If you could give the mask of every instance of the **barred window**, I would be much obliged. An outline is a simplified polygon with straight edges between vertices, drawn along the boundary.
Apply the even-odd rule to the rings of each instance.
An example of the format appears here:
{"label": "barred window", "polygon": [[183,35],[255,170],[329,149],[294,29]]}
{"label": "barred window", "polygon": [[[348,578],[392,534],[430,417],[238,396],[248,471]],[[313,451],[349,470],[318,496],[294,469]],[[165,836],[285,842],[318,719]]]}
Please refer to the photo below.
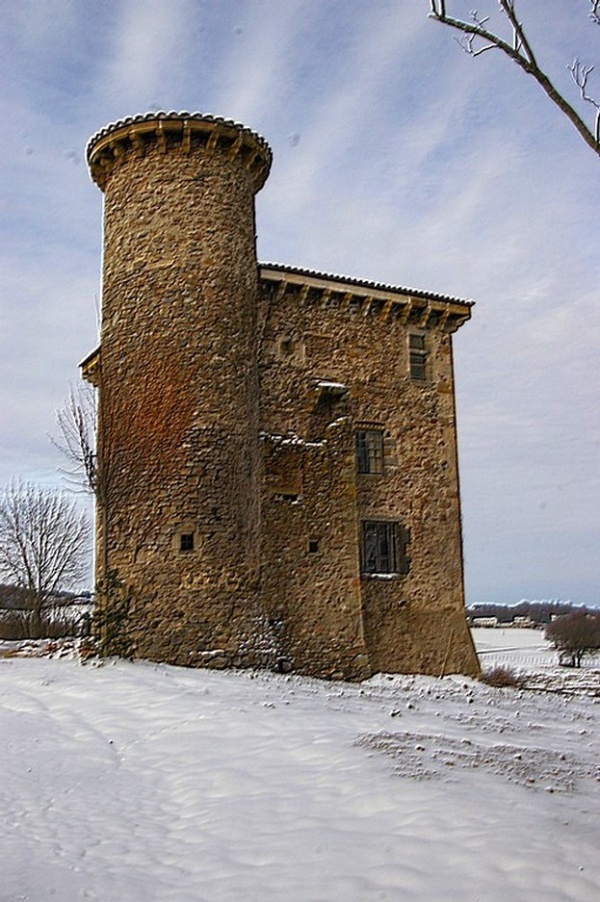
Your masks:
{"label": "barred window", "polygon": [[391,521],[363,521],[361,532],[361,573],[366,574],[405,574],[409,572],[410,562],[407,553],[407,546],[410,540],[410,532],[399,523]]}
{"label": "barred window", "polygon": [[419,381],[427,381],[427,351],[425,335],[417,333],[409,333],[409,351],[410,373],[412,379]]}
{"label": "barred window", "polygon": [[359,474],[383,474],[383,431],[378,429],[361,429],[356,431],[356,447],[357,469]]}

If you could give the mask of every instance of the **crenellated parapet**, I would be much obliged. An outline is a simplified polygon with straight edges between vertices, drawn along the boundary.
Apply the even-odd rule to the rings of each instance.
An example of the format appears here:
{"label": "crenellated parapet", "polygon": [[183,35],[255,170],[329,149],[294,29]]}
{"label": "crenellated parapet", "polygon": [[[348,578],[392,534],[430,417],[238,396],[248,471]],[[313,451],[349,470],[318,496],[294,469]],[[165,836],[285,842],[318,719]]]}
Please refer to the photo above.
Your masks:
{"label": "crenellated parapet", "polygon": [[174,150],[184,155],[199,151],[207,155],[221,154],[225,158],[236,158],[253,178],[254,192],[261,189],[269,173],[273,154],[268,144],[259,134],[236,122],[207,114],[182,112],[158,112],[129,117],[110,124],[95,134],[88,143],[86,151],[87,160],[93,180],[103,191],[110,173],[126,159],[144,156],[154,147],[161,153]]}

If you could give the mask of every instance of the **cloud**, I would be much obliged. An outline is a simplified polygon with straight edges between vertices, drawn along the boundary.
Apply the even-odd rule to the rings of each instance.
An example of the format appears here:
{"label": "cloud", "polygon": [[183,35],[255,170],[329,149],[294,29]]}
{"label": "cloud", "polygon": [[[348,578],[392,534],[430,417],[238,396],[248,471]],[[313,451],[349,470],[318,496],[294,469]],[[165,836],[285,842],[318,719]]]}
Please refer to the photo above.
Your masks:
{"label": "cloud", "polygon": [[[353,15],[350,24],[350,36],[339,53],[330,52],[326,41],[319,38],[319,24],[312,25],[316,32],[310,62],[318,66],[322,76],[319,92],[310,96],[310,103],[301,106],[295,128],[301,139],[290,146],[281,148],[277,174],[279,206],[293,217],[304,210],[319,198],[340,161],[342,165],[333,180],[334,190],[347,177],[347,158],[356,159],[356,154],[378,138],[377,131],[385,126],[385,104],[374,104],[374,98],[386,93],[403,58],[404,49],[422,25],[402,9],[390,18],[390,4],[384,4]],[[392,121],[391,130],[396,131]]]}
{"label": "cloud", "polygon": [[181,89],[181,82],[185,77],[185,64],[188,60],[192,41],[198,40],[198,32],[195,25],[198,6],[191,0],[171,0],[167,3],[158,3],[151,0],[122,0],[117,6],[115,20],[96,79],[95,92],[100,100],[104,93],[113,104],[118,101],[121,105],[123,116],[136,112],[144,112],[154,104],[163,108]]}
{"label": "cloud", "polygon": [[273,118],[273,111],[281,108],[292,86],[302,53],[300,49],[311,37],[311,30],[317,26],[323,7],[317,0],[288,0],[285,5],[273,0],[258,0],[260,2],[240,4],[238,15],[226,22],[231,36],[228,53],[220,60],[218,103],[223,115],[240,120],[251,127],[259,130]]}

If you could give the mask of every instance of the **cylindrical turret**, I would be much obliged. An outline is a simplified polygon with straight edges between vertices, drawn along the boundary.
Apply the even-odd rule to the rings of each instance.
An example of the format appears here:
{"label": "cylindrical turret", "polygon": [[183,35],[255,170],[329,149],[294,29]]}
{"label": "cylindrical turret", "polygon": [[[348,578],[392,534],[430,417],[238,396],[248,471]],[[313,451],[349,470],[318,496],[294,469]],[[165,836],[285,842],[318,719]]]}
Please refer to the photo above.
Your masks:
{"label": "cylindrical turret", "polygon": [[267,178],[272,155],[266,141],[237,123],[199,114],[156,113],[120,121],[95,134],[88,146],[88,161],[93,179],[105,193],[99,443],[104,489],[99,493],[100,523],[99,576],[113,572],[132,595],[126,626],[137,655],[177,663],[255,663],[260,614],[257,593],[260,517],[256,313],[258,276],[255,237],[254,196]]}

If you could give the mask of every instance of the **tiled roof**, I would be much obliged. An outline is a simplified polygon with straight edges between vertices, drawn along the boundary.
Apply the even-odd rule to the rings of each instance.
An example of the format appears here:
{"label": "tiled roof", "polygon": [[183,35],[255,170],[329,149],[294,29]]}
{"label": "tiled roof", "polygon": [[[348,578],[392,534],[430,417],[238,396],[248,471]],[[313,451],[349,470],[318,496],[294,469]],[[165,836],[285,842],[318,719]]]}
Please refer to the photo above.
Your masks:
{"label": "tiled roof", "polygon": [[308,278],[320,279],[325,281],[334,282],[366,289],[372,289],[415,297],[453,303],[471,308],[475,301],[423,290],[391,285],[383,283],[349,277],[337,274],[328,273],[296,267],[271,263],[258,263],[261,275],[270,270]]}

